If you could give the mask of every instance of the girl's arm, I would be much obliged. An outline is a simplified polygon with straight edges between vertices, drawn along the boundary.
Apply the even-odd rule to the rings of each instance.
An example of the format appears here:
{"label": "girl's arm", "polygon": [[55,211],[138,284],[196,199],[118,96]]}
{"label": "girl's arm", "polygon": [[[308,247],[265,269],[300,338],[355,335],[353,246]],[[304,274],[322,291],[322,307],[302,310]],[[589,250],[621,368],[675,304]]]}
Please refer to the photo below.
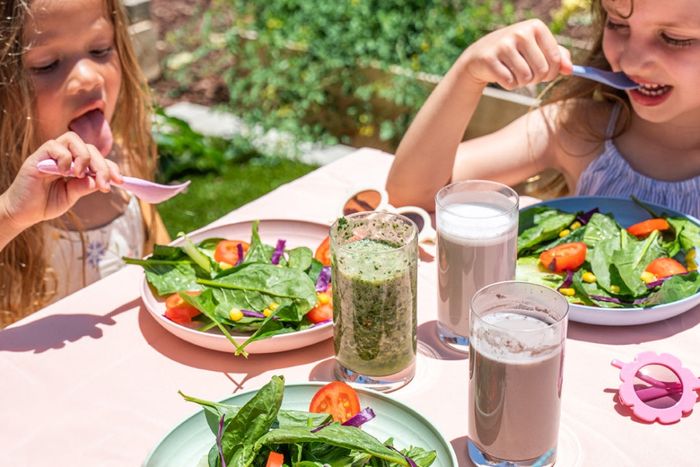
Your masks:
{"label": "girl's arm", "polygon": [[[561,72],[568,73],[572,66],[568,51],[559,46],[548,28],[540,20],[529,20],[493,32],[466,49],[435,89],[417,115],[398,148],[386,185],[393,205],[411,204],[433,209],[435,192],[450,181],[468,178],[495,178],[511,183],[538,163],[529,155],[524,130],[528,125],[527,118],[522,118],[504,129],[505,133],[495,134],[460,144],[463,134],[473,115],[484,88],[488,83],[495,82],[508,90],[553,79]],[[545,121],[539,122],[531,122],[538,126]],[[505,141],[505,137],[518,139]]]}

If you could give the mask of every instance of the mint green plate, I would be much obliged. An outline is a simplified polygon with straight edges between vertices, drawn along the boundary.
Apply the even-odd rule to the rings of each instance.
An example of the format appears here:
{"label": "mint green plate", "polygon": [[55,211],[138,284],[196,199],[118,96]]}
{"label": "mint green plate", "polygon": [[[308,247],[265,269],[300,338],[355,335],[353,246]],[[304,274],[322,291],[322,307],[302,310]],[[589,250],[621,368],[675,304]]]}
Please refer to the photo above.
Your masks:
{"label": "mint green plate", "polygon": [[[354,386],[360,397],[361,407],[372,407],[377,417],[363,425],[363,429],[382,441],[393,437],[395,446],[400,449],[413,445],[437,451],[437,457],[432,466],[439,467],[457,467],[458,463],[451,445],[427,419],[409,407],[383,394]],[[198,467],[207,465],[206,456],[216,439],[205,422],[204,412],[201,410],[183,421],[162,439],[143,463],[143,467]],[[282,407],[288,409],[307,410],[312,397],[324,383],[286,384]],[[222,401],[234,405],[243,405],[258,391],[257,390],[245,392]]]}

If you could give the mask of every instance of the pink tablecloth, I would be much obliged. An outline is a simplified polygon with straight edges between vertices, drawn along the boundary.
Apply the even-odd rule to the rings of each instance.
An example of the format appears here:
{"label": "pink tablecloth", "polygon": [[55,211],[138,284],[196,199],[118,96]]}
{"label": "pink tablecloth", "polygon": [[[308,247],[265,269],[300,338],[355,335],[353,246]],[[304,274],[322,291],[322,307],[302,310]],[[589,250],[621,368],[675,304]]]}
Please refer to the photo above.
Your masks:
{"label": "pink tablecloth", "polygon": [[[216,400],[240,391],[258,388],[274,374],[284,374],[288,382],[330,379],[333,357],[332,340],[281,354],[252,355],[248,360],[186,344],[160,327],[144,309],[139,295],[142,273],[139,268],[129,267],[24,319],[0,333],[0,466],[139,466],[157,441],[195,408],[178,397],[177,390]],[[629,361],[642,350],[672,353],[680,357],[686,366],[700,375],[700,307],[678,317],[650,325],[631,327],[601,327],[571,323],[567,340],[560,453],[560,466],[633,466],[700,465],[700,408],[674,425],[645,424],[634,420],[615,400],[619,372],[609,365],[613,358]],[[436,294],[436,263],[424,262],[419,267],[419,355],[415,380],[392,395],[428,416],[453,444],[462,465],[470,465],[465,450],[467,427],[467,359],[443,349],[435,338]],[[254,219],[281,218],[329,222],[336,217],[341,202],[357,187],[382,187],[392,158],[378,151],[363,149],[285,186],[223,217],[216,224]]]}

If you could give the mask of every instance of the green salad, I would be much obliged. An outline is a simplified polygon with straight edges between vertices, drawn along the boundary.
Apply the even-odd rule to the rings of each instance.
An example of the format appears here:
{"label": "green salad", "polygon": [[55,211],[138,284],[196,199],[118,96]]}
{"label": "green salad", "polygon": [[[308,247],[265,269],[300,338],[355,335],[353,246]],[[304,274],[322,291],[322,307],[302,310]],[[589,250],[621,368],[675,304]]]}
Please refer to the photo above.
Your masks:
{"label": "green salad", "polygon": [[521,231],[518,238],[517,279],[542,284],[560,291],[572,303],[608,308],[644,308],[673,302],[692,296],[700,291],[700,276],[697,271],[698,251],[700,247],[700,227],[688,218],[659,216],[651,211],[649,219],[631,226],[620,226],[612,214],[602,214],[596,209],[586,212],[570,213],[544,206],[540,206],[523,211],[520,218]]}
{"label": "green salad", "polygon": [[244,405],[240,407],[203,400],[181,394],[187,400],[201,405],[204,409],[206,419],[215,439],[207,457],[209,467],[280,466],[311,467],[338,466],[360,466],[381,467],[404,466],[429,467],[434,461],[437,453],[418,447],[411,447],[401,450],[395,448],[391,439],[382,442],[359,428],[374,417],[374,412],[367,408],[342,424],[333,421],[330,414],[281,409],[284,392],[284,379],[280,376],[273,376],[270,382],[264,386]]}
{"label": "green salad", "polygon": [[[332,318],[332,302],[330,296],[330,269],[315,258],[312,250],[304,246],[287,249],[285,239],[279,239],[276,246],[268,245],[260,240],[257,221],[252,224],[250,241],[209,238],[195,244],[186,235],[181,246],[156,245],[153,254],[146,259],[124,258],[126,263],[144,267],[146,279],[157,296],[165,298],[165,317],[179,324],[205,331],[216,328],[222,332],[235,348],[236,355],[246,355],[245,348],[250,342],[276,335],[298,331],[329,322]],[[248,336],[240,346],[233,338],[231,333]]]}

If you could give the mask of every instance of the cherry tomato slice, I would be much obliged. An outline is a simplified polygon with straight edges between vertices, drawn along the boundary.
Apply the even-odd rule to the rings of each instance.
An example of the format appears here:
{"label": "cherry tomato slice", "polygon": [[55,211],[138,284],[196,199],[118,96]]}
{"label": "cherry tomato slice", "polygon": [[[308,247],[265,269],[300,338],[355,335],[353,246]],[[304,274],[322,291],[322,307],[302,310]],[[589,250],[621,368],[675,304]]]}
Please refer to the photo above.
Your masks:
{"label": "cherry tomato slice", "polygon": [[309,311],[306,316],[313,323],[318,323],[333,319],[332,287],[330,284],[328,288],[325,292],[317,292],[318,300],[316,306]]}
{"label": "cherry tomato slice", "polygon": [[587,248],[584,242],[574,242],[562,244],[541,253],[540,258],[540,262],[549,270],[555,272],[562,272],[568,270],[574,270],[581,266],[585,261]]}
{"label": "cherry tomato slice", "polygon": [[360,411],[360,403],[359,398],[354,389],[344,382],[334,381],[322,387],[313,397],[310,404],[309,411],[313,413],[327,413],[332,415],[334,421],[345,422]]}
{"label": "cherry tomato slice", "polygon": [[271,451],[269,455],[267,460],[266,467],[282,467],[284,463],[284,458],[283,454],[275,452],[276,451]]}
{"label": "cherry tomato slice", "polygon": [[217,245],[214,254],[214,259],[218,262],[224,262],[231,265],[237,265],[239,258],[239,253],[237,245],[241,244],[244,255],[248,250],[250,246],[248,242],[237,240],[222,240]]}
{"label": "cherry tomato slice", "polygon": [[684,265],[672,258],[664,258],[658,258],[649,263],[645,270],[653,274],[659,279],[679,274],[683,274],[688,272]]}
{"label": "cherry tomato slice", "polygon": [[[200,314],[200,311],[195,307],[185,302],[183,298],[178,293],[174,293],[166,298],[165,305],[166,303],[166,311],[164,314],[166,317],[179,324],[189,324],[194,317]],[[193,296],[199,295],[201,291],[187,291],[186,294]]]}
{"label": "cherry tomato slice", "polygon": [[317,248],[314,257],[319,261],[325,266],[331,266],[330,247],[330,239],[328,235],[321,243]]}
{"label": "cherry tomato slice", "polygon": [[644,237],[650,234],[655,230],[659,230],[661,231],[668,230],[670,227],[669,223],[664,219],[660,218],[652,218],[644,221],[633,225],[627,228],[627,231],[632,235],[639,237]]}

